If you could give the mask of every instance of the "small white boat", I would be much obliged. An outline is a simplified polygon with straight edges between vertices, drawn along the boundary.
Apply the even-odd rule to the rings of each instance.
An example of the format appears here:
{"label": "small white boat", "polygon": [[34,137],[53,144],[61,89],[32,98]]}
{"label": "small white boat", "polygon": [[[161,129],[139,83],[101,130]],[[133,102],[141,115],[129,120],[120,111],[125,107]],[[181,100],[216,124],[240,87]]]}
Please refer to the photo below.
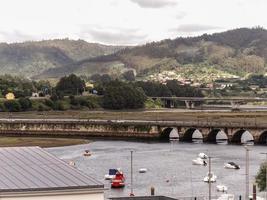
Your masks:
{"label": "small white boat", "polygon": [[109,173],[104,176],[105,178],[105,180],[113,180],[111,179],[115,178],[116,174],[118,171],[118,169],[109,169]]}
{"label": "small white boat", "polygon": [[211,172],[210,177],[208,172],[207,176],[204,178],[204,182],[208,182],[206,183],[211,182],[213,182],[211,183],[216,182],[217,176],[215,175]]}
{"label": "small white boat", "polygon": [[228,189],[227,186],[223,185],[217,185],[216,187],[218,192],[227,192]]}
{"label": "small white boat", "polygon": [[198,157],[199,155],[199,158],[203,159],[207,159],[209,157],[204,153],[199,153]]}
{"label": "small white boat", "polygon": [[91,156],[92,154],[89,150],[85,150],[84,154],[82,155],[87,156]]}
{"label": "small white boat", "polygon": [[70,160],[72,161],[69,161],[69,165],[75,167],[75,165],[76,165],[74,161]]}
{"label": "small white boat", "polygon": [[200,158],[195,158],[197,159],[192,160],[192,164],[195,165],[201,165],[206,166],[207,164],[208,163],[204,160]]}
{"label": "small white boat", "polygon": [[224,164],[224,168],[231,169],[240,169],[240,166],[233,162],[229,162]]}
{"label": "small white boat", "polygon": [[139,171],[139,173],[146,173],[147,171],[147,169],[145,168],[140,168]]}

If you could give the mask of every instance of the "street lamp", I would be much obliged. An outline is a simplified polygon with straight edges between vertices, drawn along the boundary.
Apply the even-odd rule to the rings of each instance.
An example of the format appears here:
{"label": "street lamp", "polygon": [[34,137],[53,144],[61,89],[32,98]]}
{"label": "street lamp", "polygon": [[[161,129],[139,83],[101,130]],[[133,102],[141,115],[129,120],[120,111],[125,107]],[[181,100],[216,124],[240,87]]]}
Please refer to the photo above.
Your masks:
{"label": "street lamp", "polygon": [[130,196],[134,196],[133,189],[133,151],[132,150],[130,151],[131,155],[131,189]]}
{"label": "street lamp", "polygon": [[245,200],[249,200],[249,151],[250,151],[247,145],[244,145],[244,147],[246,151],[246,164],[245,173],[246,177],[245,182]]}
{"label": "street lamp", "polygon": [[266,167],[265,171],[266,169],[265,174],[265,179],[266,177],[265,184],[265,199],[267,200],[267,153],[266,152],[264,153],[259,153],[265,155],[266,156],[265,159],[265,169]]}
{"label": "street lamp", "polygon": [[208,171],[209,175],[208,173],[209,183],[208,181],[209,185],[209,200],[211,200],[211,158],[209,155],[208,159],[209,163],[208,161],[209,165],[209,173]]}

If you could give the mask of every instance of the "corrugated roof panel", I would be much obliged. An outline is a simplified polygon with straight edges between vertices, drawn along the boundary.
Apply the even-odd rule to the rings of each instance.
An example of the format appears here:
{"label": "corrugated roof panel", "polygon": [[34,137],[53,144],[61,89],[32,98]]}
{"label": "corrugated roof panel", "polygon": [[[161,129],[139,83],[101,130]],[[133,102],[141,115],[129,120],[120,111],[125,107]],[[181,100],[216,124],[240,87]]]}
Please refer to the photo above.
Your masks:
{"label": "corrugated roof panel", "polygon": [[70,166],[66,163],[39,147],[12,147],[8,148],[0,148],[0,192],[10,191],[37,190],[61,189],[78,188],[104,188],[103,184],[97,181],[91,177]]}

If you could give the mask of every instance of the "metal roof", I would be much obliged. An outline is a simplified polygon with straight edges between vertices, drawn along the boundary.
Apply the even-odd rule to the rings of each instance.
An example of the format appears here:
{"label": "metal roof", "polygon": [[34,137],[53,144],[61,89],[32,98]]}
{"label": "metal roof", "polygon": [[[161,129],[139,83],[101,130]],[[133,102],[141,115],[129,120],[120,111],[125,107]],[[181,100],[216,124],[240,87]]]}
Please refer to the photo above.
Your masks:
{"label": "metal roof", "polygon": [[132,196],[128,197],[112,197],[108,199],[115,200],[177,200],[177,199],[165,196]]}
{"label": "metal roof", "polygon": [[61,160],[39,147],[8,147],[6,148],[0,148],[0,192],[8,192],[31,191],[37,191],[58,190],[67,189],[100,188],[104,188],[103,184],[97,181],[91,177],[81,172],[77,169],[69,165],[65,162]]}

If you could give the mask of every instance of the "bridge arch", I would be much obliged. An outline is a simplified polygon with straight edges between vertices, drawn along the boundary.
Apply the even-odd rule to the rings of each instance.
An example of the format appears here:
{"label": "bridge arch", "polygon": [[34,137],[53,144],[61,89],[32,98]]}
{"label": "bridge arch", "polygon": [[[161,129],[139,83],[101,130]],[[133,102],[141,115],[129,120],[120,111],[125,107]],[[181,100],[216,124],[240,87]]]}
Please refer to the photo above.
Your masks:
{"label": "bridge arch", "polygon": [[174,127],[166,127],[168,128],[164,128],[161,133],[160,136],[161,140],[169,141],[171,138],[174,139],[179,139],[179,136],[178,129]]}
{"label": "bridge arch", "polygon": [[237,143],[242,144],[249,142],[254,142],[254,138],[252,134],[248,131],[244,129],[239,129],[241,130],[236,131],[234,134],[231,142],[233,143]]}
{"label": "bridge arch", "polygon": [[203,136],[201,132],[196,128],[190,128],[186,130],[182,139],[183,141],[188,142],[197,141],[195,140],[199,141],[203,141]]}
{"label": "bridge arch", "polygon": [[207,138],[206,141],[210,143],[224,142],[228,141],[228,137],[226,133],[220,129],[216,128],[217,129],[212,129],[209,133]]}
{"label": "bridge arch", "polygon": [[267,130],[266,130],[264,131],[260,134],[260,136],[258,142],[260,144],[267,144]]}

